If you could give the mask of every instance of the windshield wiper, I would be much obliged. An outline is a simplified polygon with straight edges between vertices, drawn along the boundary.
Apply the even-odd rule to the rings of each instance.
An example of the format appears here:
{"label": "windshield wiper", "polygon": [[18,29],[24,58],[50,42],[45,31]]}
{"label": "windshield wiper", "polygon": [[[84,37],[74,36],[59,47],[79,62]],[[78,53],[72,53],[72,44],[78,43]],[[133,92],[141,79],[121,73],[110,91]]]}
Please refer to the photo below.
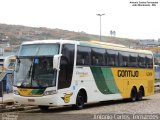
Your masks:
{"label": "windshield wiper", "polygon": [[32,63],[28,72],[27,76],[30,77],[32,72],[33,65]]}

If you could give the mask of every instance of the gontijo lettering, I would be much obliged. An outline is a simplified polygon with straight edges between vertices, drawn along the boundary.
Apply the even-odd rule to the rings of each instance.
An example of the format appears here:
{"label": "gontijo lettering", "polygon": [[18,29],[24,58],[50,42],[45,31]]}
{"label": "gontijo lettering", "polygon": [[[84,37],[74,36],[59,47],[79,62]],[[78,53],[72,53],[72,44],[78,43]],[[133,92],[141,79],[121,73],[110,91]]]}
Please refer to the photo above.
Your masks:
{"label": "gontijo lettering", "polygon": [[118,76],[119,77],[138,77],[139,75],[139,71],[133,70],[118,70],[118,74],[117,72]]}

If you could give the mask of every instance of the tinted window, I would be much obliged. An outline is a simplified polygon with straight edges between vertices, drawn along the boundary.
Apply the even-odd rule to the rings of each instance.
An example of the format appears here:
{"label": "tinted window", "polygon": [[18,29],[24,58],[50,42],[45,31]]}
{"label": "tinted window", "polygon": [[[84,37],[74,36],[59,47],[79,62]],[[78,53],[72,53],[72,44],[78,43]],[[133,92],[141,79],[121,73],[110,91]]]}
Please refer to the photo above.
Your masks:
{"label": "tinted window", "polygon": [[113,50],[107,50],[106,57],[107,65],[110,66],[118,66],[118,52]]}
{"label": "tinted window", "polygon": [[145,68],[146,65],[145,60],[145,55],[143,54],[139,54],[138,59],[138,63],[139,67],[144,68]]}
{"label": "tinted window", "polygon": [[62,48],[62,55],[63,59],[67,59],[67,61],[69,64],[73,64],[74,62],[74,45],[68,44],[64,44]]}
{"label": "tinted window", "polygon": [[91,63],[91,48],[87,47],[78,46],[77,49],[77,65],[90,65]]}
{"label": "tinted window", "polygon": [[99,66],[104,65],[105,65],[105,49],[93,48],[92,49],[92,65],[101,65]]}
{"label": "tinted window", "polygon": [[138,54],[134,53],[130,53],[129,60],[129,66],[132,67],[138,67],[137,58],[138,60]]}
{"label": "tinted window", "polygon": [[74,57],[74,51],[75,45],[68,44],[64,44],[62,48],[62,55],[60,65],[59,77],[58,82],[58,89],[61,89],[70,87],[72,78],[73,71]]}
{"label": "tinted window", "polygon": [[149,68],[153,68],[153,59],[152,55],[146,55],[146,67]]}
{"label": "tinted window", "polygon": [[119,66],[122,67],[128,67],[129,65],[129,53],[127,52],[119,52]]}

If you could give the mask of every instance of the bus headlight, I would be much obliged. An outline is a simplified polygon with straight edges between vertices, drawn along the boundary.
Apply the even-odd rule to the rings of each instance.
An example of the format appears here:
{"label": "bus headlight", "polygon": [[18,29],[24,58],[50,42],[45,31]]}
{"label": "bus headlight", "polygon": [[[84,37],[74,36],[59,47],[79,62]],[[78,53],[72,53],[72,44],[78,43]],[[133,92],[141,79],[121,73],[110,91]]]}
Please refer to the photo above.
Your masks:
{"label": "bus headlight", "polygon": [[13,90],[13,92],[15,95],[19,95],[19,94],[18,90]]}
{"label": "bus headlight", "polygon": [[55,91],[57,90],[53,90],[49,91],[45,91],[44,94],[45,95],[50,95],[58,93]]}

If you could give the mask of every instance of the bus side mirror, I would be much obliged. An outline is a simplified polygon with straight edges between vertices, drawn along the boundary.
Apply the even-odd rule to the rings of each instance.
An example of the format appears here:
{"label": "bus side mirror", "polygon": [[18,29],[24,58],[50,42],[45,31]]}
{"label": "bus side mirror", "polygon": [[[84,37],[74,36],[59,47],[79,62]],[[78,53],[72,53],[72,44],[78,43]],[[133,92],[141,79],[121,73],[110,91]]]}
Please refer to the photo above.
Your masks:
{"label": "bus side mirror", "polygon": [[20,63],[20,58],[19,60],[18,56],[16,56],[16,61],[14,71],[17,72],[19,71]]}
{"label": "bus side mirror", "polygon": [[53,69],[59,70],[60,58],[62,55],[63,54],[58,54],[60,55],[55,55],[53,58]]}

